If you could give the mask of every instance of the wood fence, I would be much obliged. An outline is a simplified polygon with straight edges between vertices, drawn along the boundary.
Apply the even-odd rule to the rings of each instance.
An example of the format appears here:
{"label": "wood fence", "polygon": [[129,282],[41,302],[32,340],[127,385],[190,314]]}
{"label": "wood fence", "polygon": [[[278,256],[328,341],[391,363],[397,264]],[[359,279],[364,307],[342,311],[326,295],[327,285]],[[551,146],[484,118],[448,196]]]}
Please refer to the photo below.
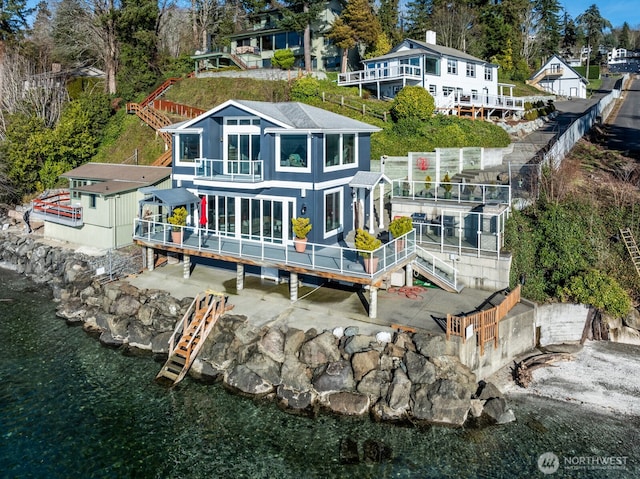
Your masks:
{"label": "wood fence", "polygon": [[364,116],[368,115],[382,120],[386,122],[388,118],[388,111],[379,111],[366,106],[367,105],[352,98],[346,97],[342,95],[335,95],[322,92],[322,101],[336,104],[349,109],[360,112]]}
{"label": "wood fence", "polygon": [[508,294],[502,303],[488,310],[478,312],[467,316],[461,317],[447,314],[447,322],[446,337],[448,341],[451,336],[458,336],[462,338],[463,344],[475,334],[477,335],[477,342],[480,348],[480,355],[484,354],[485,344],[491,341],[494,341],[494,348],[498,347],[499,329],[499,323],[508,313],[521,299],[521,287],[519,284],[515,289]]}

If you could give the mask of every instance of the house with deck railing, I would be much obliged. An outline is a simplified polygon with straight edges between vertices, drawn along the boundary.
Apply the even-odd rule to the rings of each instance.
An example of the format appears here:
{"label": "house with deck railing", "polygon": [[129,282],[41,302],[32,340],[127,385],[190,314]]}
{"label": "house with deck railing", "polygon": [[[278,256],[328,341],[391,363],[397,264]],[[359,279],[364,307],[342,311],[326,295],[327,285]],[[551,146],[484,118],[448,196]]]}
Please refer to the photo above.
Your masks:
{"label": "house with deck railing", "polygon": [[378,98],[392,98],[405,86],[420,86],[428,90],[435,100],[436,109],[442,113],[459,115],[470,114],[474,117],[483,117],[515,115],[524,111],[524,101],[512,95],[514,85],[498,83],[498,65],[490,63],[458,50],[436,44],[436,33],[430,30],[426,35],[426,41],[406,39],[385,55],[364,60],[362,70],[338,74],[338,86],[357,86],[362,94],[363,89],[369,90]]}

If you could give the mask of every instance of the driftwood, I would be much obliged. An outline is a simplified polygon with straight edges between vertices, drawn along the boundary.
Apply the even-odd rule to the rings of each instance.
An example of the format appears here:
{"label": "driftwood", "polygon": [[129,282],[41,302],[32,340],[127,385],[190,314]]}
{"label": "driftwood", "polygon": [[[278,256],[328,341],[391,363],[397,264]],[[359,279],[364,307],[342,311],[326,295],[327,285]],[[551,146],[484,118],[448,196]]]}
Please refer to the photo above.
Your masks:
{"label": "driftwood", "polygon": [[528,387],[533,378],[532,377],[532,372],[537,369],[549,366],[553,363],[562,360],[572,360],[573,356],[568,353],[547,353],[545,354],[535,355],[516,364],[514,372],[515,383],[524,388]]}

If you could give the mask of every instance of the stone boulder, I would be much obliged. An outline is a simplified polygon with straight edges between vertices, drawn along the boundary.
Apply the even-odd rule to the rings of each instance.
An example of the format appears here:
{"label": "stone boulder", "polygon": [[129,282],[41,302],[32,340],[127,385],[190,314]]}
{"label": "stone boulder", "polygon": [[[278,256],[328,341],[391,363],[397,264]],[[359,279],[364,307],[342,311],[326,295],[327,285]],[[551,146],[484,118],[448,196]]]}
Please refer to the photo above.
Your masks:
{"label": "stone boulder", "polygon": [[299,329],[293,328],[289,328],[285,336],[285,341],[283,350],[285,355],[297,355],[300,348],[305,341],[305,332]]}
{"label": "stone boulder", "polygon": [[344,438],[340,441],[339,452],[339,458],[340,464],[347,465],[354,464],[358,464],[360,461],[360,459],[358,447],[358,443],[354,440],[350,438]]}
{"label": "stone boulder", "polygon": [[386,397],[386,401],[389,407],[400,414],[404,413],[409,409],[412,384],[406,373],[401,369],[396,369]]}
{"label": "stone boulder", "polygon": [[412,413],[415,419],[427,421],[431,423],[444,424],[456,426],[462,426],[466,420],[470,407],[470,400],[468,389],[452,380],[444,379],[439,379],[434,384],[414,386],[412,394],[413,404]]}
{"label": "stone boulder", "polygon": [[514,421],[515,417],[512,411],[507,408],[506,400],[501,397],[494,397],[487,400],[482,411],[482,415],[486,417],[491,421],[497,424],[503,424]]}
{"label": "stone boulder", "polygon": [[233,391],[242,395],[257,396],[259,397],[267,395],[274,391],[274,386],[254,372],[246,365],[242,364],[235,366],[232,370],[226,373],[224,377],[224,385]]}
{"label": "stone boulder", "polygon": [[249,369],[268,382],[275,385],[280,384],[281,380],[280,375],[280,364],[267,355],[258,352],[251,356],[245,364]]}
{"label": "stone boulder", "polygon": [[280,329],[273,328],[268,331],[260,340],[258,343],[258,350],[267,357],[274,361],[280,363],[284,362],[285,356],[284,351],[285,337],[283,333]]}
{"label": "stone boulder", "polygon": [[388,445],[381,441],[372,439],[366,439],[363,444],[363,459],[366,461],[378,463],[388,461],[392,459],[392,449]]}
{"label": "stone boulder", "polygon": [[338,361],[341,357],[337,342],[337,338],[330,332],[325,332],[305,342],[300,349],[300,360],[304,362],[311,367],[315,368],[326,363]]}
{"label": "stone boulder", "polygon": [[340,360],[329,363],[313,381],[313,386],[318,392],[341,391],[349,391],[353,390],[355,386],[355,382],[353,374],[353,370],[349,361],[345,360]]}
{"label": "stone boulder", "polygon": [[361,379],[356,388],[357,391],[362,394],[368,394],[374,404],[379,398],[386,396],[388,391],[391,377],[390,371],[385,371],[374,369],[369,372]]}
{"label": "stone boulder", "polygon": [[415,333],[413,338],[417,351],[424,356],[428,358],[436,356],[442,356],[450,354],[454,354],[453,343],[447,343],[446,339],[444,335],[434,335],[426,333]]}
{"label": "stone boulder", "polygon": [[276,390],[277,403],[282,409],[299,414],[315,416],[317,412],[316,402],[317,396],[314,391],[300,391],[289,388],[283,385],[279,385]]}
{"label": "stone boulder", "polygon": [[623,322],[626,327],[632,328],[636,330],[640,330],[640,313],[636,308],[632,308],[630,312],[623,318]]}
{"label": "stone boulder", "polygon": [[379,364],[380,354],[375,350],[368,350],[370,351],[359,352],[352,355],[351,360],[355,381],[359,381],[371,371],[377,368]]}
{"label": "stone boulder", "polygon": [[312,375],[311,369],[305,364],[300,361],[294,356],[287,356],[281,367],[281,383],[289,388],[299,391],[307,391],[312,389],[311,379]]}
{"label": "stone boulder", "polygon": [[369,397],[366,395],[350,392],[334,392],[323,397],[323,405],[332,412],[345,415],[363,415],[368,414],[370,403]]}
{"label": "stone boulder", "polygon": [[412,383],[417,384],[432,384],[436,379],[436,368],[434,364],[430,362],[427,358],[420,354],[408,351],[405,356],[405,363],[408,376]]}
{"label": "stone boulder", "polygon": [[347,338],[344,345],[344,352],[350,355],[360,352],[365,351],[372,349],[372,343],[376,343],[376,339],[372,336],[364,335],[355,335]]}

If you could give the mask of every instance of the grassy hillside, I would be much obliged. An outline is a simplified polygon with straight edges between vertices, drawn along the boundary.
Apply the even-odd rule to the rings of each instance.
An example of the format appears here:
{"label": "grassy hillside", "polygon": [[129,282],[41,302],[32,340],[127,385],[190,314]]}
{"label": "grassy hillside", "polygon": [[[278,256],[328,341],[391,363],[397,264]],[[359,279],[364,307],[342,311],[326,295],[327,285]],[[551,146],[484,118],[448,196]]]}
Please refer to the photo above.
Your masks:
{"label": "grassy hillside", "polygon": [[[490,123],[456,118],[435,118],[433,122],[424,125],[418,130],[406,131],[395,128],[391,121],[386,122],[376,117],[362,114],[362,107],[379,115],[389,110],[392,103],[371,98],[366,94],[360,99],[357,88],[338,87],[333,79],[319,82],[318,95],[305,101],[310,104],[346,116],[373,124],[384,130],[372,137],[372,157],[376,158],[382,155],[404,155],[411,151],[431,151],[436,147],[485,146],[508,146],[509,139],[502,129]],[[286,81],[259,80],[246,78],[188,78],[174,85],[165,93],[163,99],[207,110],[231,99],[281,102],[291,100],[291,83]],[[150,164],[163,152],[164,146],[153,130],[133,116],[120,111],[111,121],[106,141],[101,146],[94,161],[119,163],[130,157],[138,150],[139,164]],[[330,100],[323,102],[322,93]],[[349,106],[340,106],[341,99]],[[176,122],[183,120],[175,117]]]}

